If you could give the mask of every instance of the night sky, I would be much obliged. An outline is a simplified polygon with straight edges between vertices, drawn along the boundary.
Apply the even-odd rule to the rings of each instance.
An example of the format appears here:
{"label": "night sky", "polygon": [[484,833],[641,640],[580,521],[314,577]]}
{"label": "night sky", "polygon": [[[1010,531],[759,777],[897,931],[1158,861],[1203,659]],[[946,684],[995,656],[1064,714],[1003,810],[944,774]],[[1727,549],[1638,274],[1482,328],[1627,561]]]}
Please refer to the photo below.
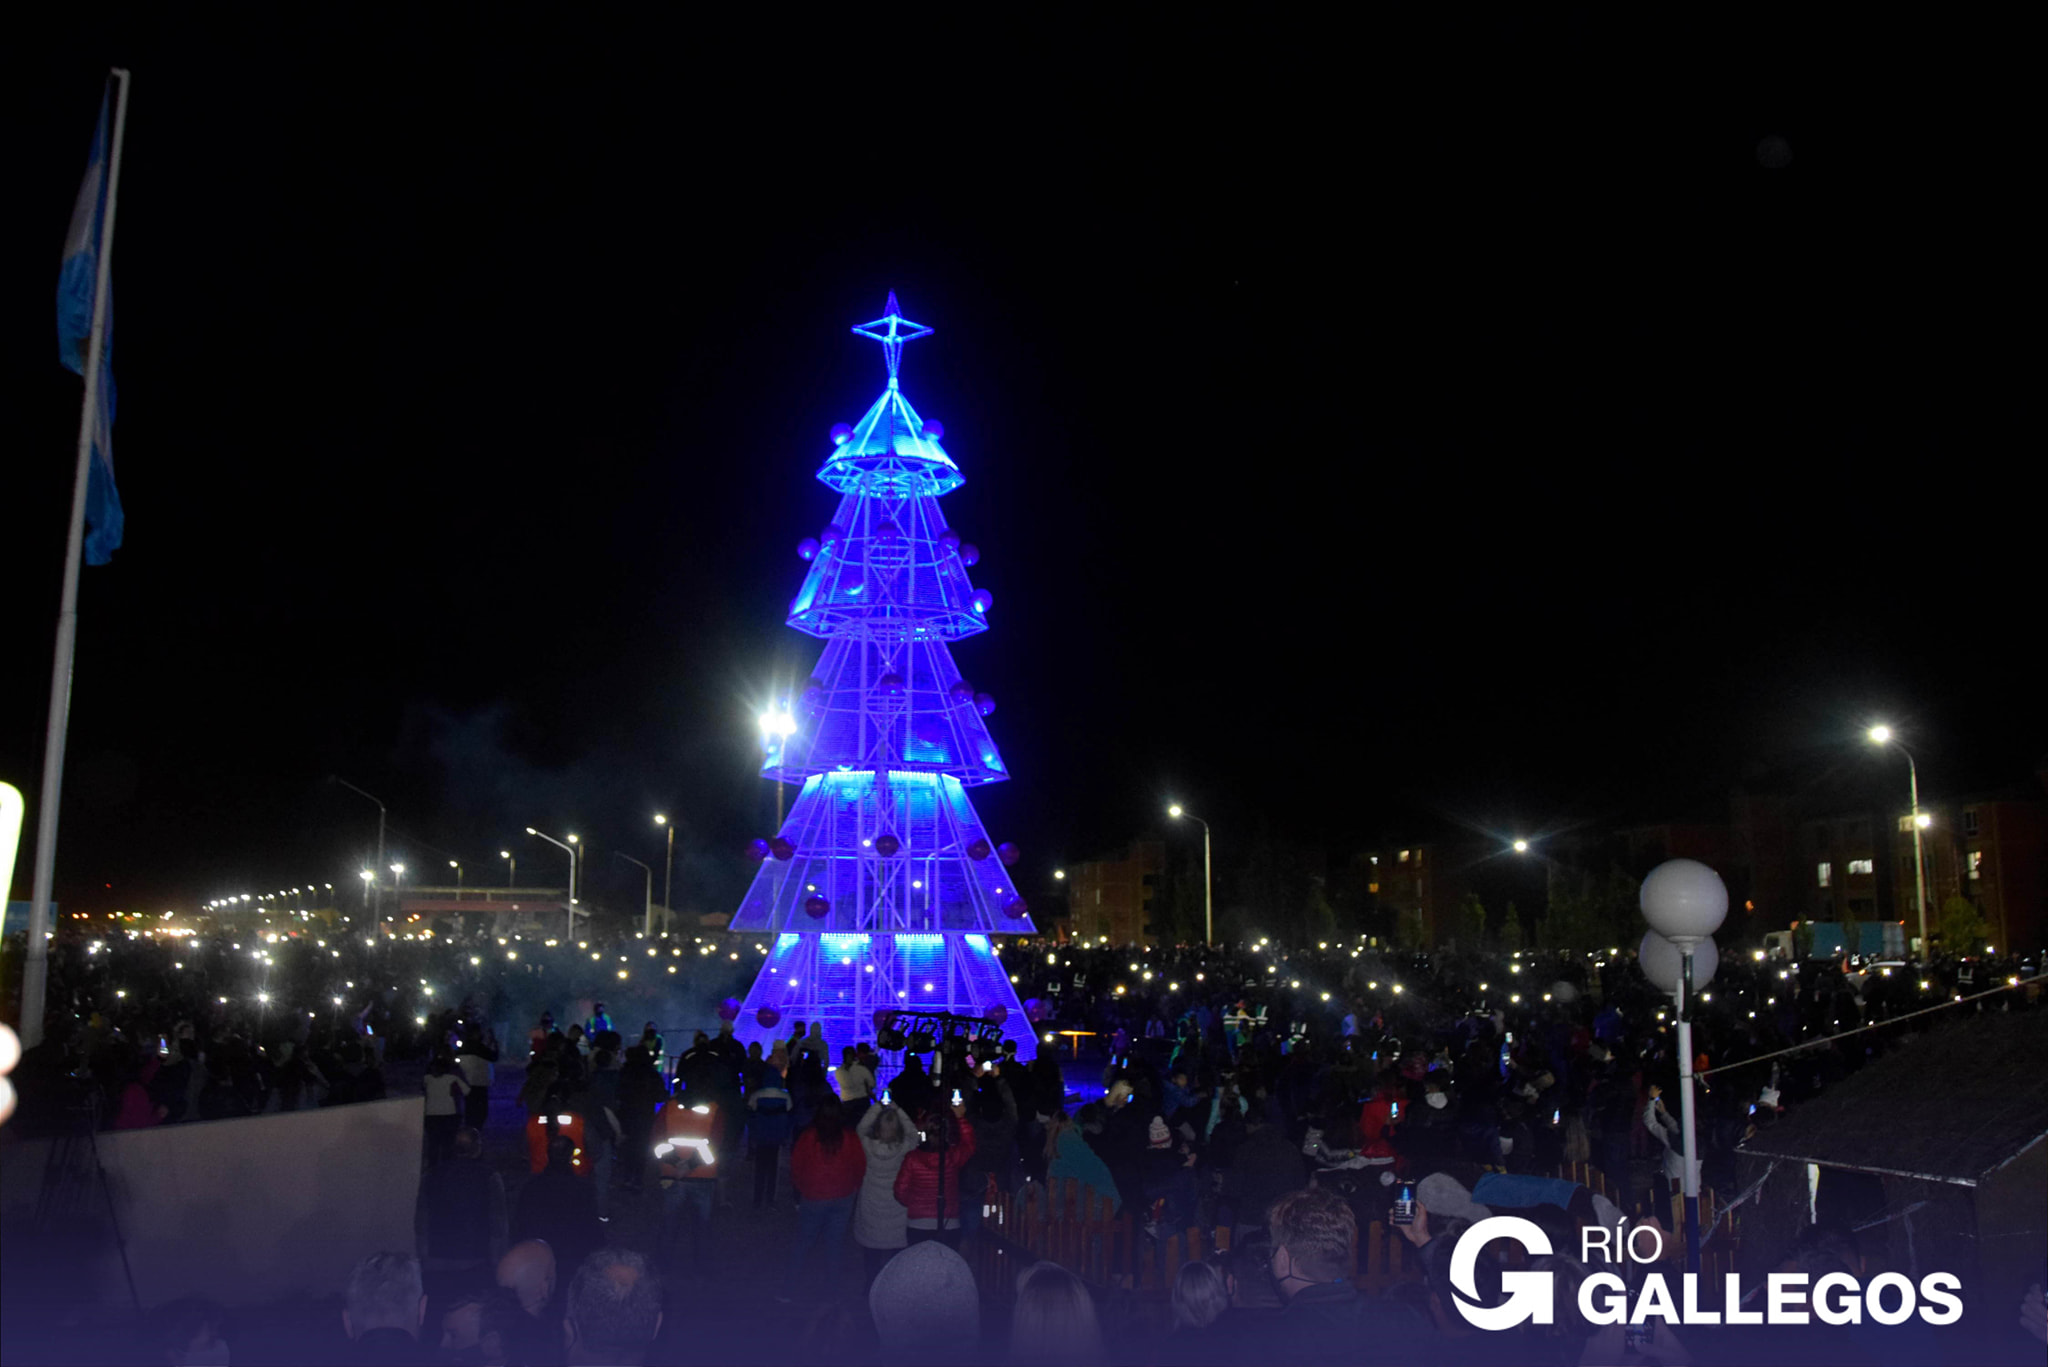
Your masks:
{"label": "night sky", "polygon": [[[112,567],[86,570],[57,892],[67,906],[156,908],[351,874],[375,831],[375,809],[324,781],[337,772],[390,804],[394,858],[451,849],[485,882],[515,848],[523,883],[559,877],[559,855],[519,833],[532,824],[654,859],[654,809],[681,817],[678,906],[743,886],[739,845],[771,824],[753,716],[775,688],[804,678],[819,644],[780,625],[803,568],[792,550],[835,506],[815,473],[832,423],[858,418],[884,381],[877,347],[848,334],[894,291],[937,335],[907,349],[903,383],[968,475],[944,511],[980,548],[993,630],[956,647],[1016,779],[976,793],[985,820],[1043,873],[1145,832],[1171,797],[1212,818],[1222,867],[1261,826],[1340,857],[1365,842],[1446,819],[1513,834],[1699,811],[1734,780],[1884,767],[1856,738],[1879,715],[1913,738],[1930,792],[2021,780],[2044,751],[2038,384],[2034,168],[2011,34],[1797,27],[1785,16],[1682,28],[1628,15],[1254,33],[1239,26],[907,31],[875,18],[829,31],[796,14],[751,32],[678,21],[368,19],[339,9],[323,19],[124,12],[10,38],[0,310],[8,384],[0,776],[35,795],[80,385],[55,359],[57,263],[108,64],[135,69],[116,249],[117,465],[129,530]],[[12,896],[30,895],[25,839]]]}

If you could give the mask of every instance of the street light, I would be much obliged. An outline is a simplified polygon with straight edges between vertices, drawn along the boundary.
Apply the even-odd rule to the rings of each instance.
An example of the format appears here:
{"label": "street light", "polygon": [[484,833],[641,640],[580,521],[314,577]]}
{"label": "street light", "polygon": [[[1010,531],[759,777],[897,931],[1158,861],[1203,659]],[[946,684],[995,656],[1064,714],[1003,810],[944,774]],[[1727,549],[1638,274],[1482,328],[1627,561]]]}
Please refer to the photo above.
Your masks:
{"label": "street light", "polygon": [[1678,948],[1682,959],[1676,987],[1687,1264],[1688,1272],[1698,1272],[1700,1247],[1697,1151],[1691,1018],[1696,954],[1704,946],[1702,962],[1715,951],[1712,936],[1725,920],[1728,899],[1725,885],[1714,869],[1691,859],[1673,859],[1660,864],[1644,879],[1639,896],[1641,909],[1651,928]]}
{"label": "street light", "polygon": [[[573,843],[566,843],[528,826],[526,833],[546,841],[565,851],[570,856],[570,871],[567,939],[573,939],[575,934],[575,905],[577,852]],[[577,837],[570,835],[569,841],[574,842]]]}
{"label": "street light", "polygon": [[1206,821],[1185,811],[1178,803],[1169,806],[1168,815],[1175,820],[1186,819],[1195,821],[1202,826],[1204,837],[1205,920],[1205,946],[1213,946],[1213,893],[1210,826]]}
{"label": "street light", "polygon": [[[383,801],[336,775],[335,782],[374,803],[379,809],[379,826],[376,858],[372,868],[383,865],[385,852],[386,809]],[[373,881],[371,885],[373,900],[371,915],[374,920],[381,907],[381,895]]]}
{"label": "street light", "polygon": [[665,814],[657,813],[653,818],[656,825],[666,829],[666,852],[664,894],[664,911],[672,915],[672,887],[674,827]]}
{"label": "street light", "polygon": [[[783,743],[798,730],[798,723],[785,703],[779,703],[760,715],[759,722],[763,739],[764,755],[773,760],[779,765]],[[779,833],[782,820],[783,785],[777,778],[774,782],[776,802],[775,830]]]}
{"label": "street light", "polygon": [[500,857],[508,862],[508,890],[516,887],[516,857],[508,850],[501,850]]}
{"label": "street light", "polygon": [[456,872],[456,901],[461,899],[463,873],[461,862],[450,858],[449,865]]}
{"label": "street light", "polygon": [[1066,877],[1065,870],[1054,870],[1052,876],[1057,881],[1064,881]]}
{"label": "street light", "polygon": [[652,871],[648,865],[622,852],[614,851],[615,856],[643,869],[645,876],[645,893],[644,934],[649,940],[653,938],[652,906],[651,893]]}
{"label": "street light", "polygon": [[406,867],[403,863],[393,863],[390,868],[394,875],[394,899],[398,909],[402,911],[402,895],[401,891],[402,877]]}
{"label": "street light", "polygon": [[1920,811],[1917,790],[1917,765],[1910,751],[1895,739],[1891,728],[1882,724],[1871,727],[1868,738],[1879,746],[1892,745],[1908,758],[1909,780],[1920,946],[1920,955],[1924,961],[1928,951],[1927,914],[1922,831],[1931,825],[1931,818]]}
{"label": "street light", "polygon": [[1527,853],[1530,847],[1528,840],[1517,838],[1512,843],[1513,851],[1519,854]]}

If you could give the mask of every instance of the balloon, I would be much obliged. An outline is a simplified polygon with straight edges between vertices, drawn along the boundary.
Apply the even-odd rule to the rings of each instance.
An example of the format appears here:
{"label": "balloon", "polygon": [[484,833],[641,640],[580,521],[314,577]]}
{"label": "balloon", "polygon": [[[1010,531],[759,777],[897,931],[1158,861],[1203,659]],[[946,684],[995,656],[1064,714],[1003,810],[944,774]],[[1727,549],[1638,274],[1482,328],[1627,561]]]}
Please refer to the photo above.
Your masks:
{"label": "balloon", "polygon": [[755,1018],[761,1027],[771,1029],[778,1024],[781,1018],[780,1013],[777,1009],[771,1006],[763,1006],[757,1010]]}
{"label": "balloon", "polygon": [[977,709],[982,716],[990,716],[996,709],[995,699],[989,693],[977,693],[974,698]]}
{"label": "balloon", "polygon": [[845,423],[833,424],[829,434],[831,440],[835,446],[844,445],[853,436],[853,428]]}
{"label": "balloon", "polygon": [[891,696],[899,696],[904,692],[905,682],[902,675],[892,672],[882,674],[877,680],[877,687],[884,693]]}
{"label": "balloon", "polygon": [[771,848],[768,841],[757,838],[747,843],[746,853],[749,858],[757,863],[766,859],[770,853]]}
{"label": "balloon", "polygon": [[800,559],[807,562],[812,561],[820,550],[820,544],[815,538],[805,538],[799,542],[796,549]]}
{"label": "balloon", "polygon": [[940,421],[933,419],[928,419],[924,422],[922,432],[927,439],[935,441],[943,440],[945,429]]}
{"label": "balloon", "polygon": [[876,838],[874,847],[879,855],[886,857],[890,857],[896,854],[901,847],[899,839],[891,834],[884,834]]}
{"label": "balloon", "polygon": [[985,615],[992,605],[992,594],[985,590],[977,590],[970,600],[972,611],[979,615]]}
{"label": "balloon", "polygon": [[727,1022],[735,1021],[742,1009],[743,1004],[736,998],[728,997],[721,1002],[717,1009],[717,1014],[720,1019]]}
{"label": "balloon", "polygon": [[[1648,980],[1667,994],[1677,992],[1682,969],[1682,956],[1679,947],[1652,929],[1646,933],[1639,947],[1639,965]],[[1695,945],[1693,955],[1695,990],[1703,989],[1711,982],[1718,966],[1718,950],[1710,938]]]}
{"label": "balloon", "polygon": [[984,1012],[984,1019],[996,1025],[1002,1025],[1007,1019],[1008,1012],[1006,1006],[999,1003],[991,1006]]}
{"label": "balloon", "polygon": [[975,690],[970,683],[963,679],[954,684],[949,691],[949,695],[955,703],[966,703],[975,699]]}
{"label": "balloon", "polygon": [[977,861],[985,860],[992,851],[989,842],[984,838],[978,838],[967,846],[967,853],[969,857]]}
{"label": "balloon", "polygon": [[805,912],[814,919],[822,919],[830,912],[830,901],[821,895],[812,895],[805,900],[804,907]]}
{"label": "balloon", "polygon": [[786,861],[793,857],[795,850],[794,844],[782,836],[777,836],[768,842],[769,850],[777,860]]}
{"label": "balloon", "polygon": [[938,536],[938,544],[943,552],[956,552],[961,543],[961,539],[957,533],[949,529]]}
{"label": "balloon", "polygon": [[996,851],[1002,863],[1007,866],[1014,865],[1020,857],[1020,852],[1017,846],[1012,842],[1005,841],[998,845]]}
{"label": "balloon", "polygon": [[845,538],[845,530],[836,523],[828,523],[820,532],[819,539],[824,546],[829,548],[835,546]]}
{"label": "balloon", "polygon": [[962,562],[965,566],[971,567],[977,563],[979,558],[978,548],[974,544],[963,542],[959,548],[959,555]]}
{"label": "balloon", "polygon": [[1012,919],[1024,919],[1028,914],[1028,906],[1021,897],[1012,896],[1005,901],[1002,909],[1005,915]]}

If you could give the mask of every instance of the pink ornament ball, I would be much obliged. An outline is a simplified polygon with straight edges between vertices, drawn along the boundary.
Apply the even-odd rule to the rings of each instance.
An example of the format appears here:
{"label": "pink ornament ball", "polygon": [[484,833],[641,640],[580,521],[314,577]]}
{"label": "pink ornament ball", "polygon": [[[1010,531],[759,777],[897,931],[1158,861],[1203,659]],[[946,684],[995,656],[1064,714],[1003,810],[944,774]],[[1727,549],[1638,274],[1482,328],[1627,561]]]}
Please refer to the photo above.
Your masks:
{"label": "pink ornament ball", "polygon": [[1019,849],[1013,842],[1006,841],[1001,843],[997,848],[998,857],[1005,866],[1013,866],[1021,856]]}
{"label": "pink ornament ball", "polygon": [[972,543],[963,543],[959,546],[959,555],[962,562],[965,566],[971,567],[977,564],[979,559],[979,549]]}
{"label": "pink ornament ball", "polygon": [[901,842],[892,834],[884,834],[876,838],[874,847],[879,855],[885,857],[893,857],[901,847]]}
{"label": "pink ornament ball", "polygon": [[814,538],[805,538],[798,543],[796,550],[800,559],[806,562],[814,560],[820,549],[820,542]]}
{"label": "pink ornament ball", "polygon": [[989,1007],[984,1014],[984,1019],[993,1024],[1000,1025],[1006,1021],[1008,1013],[1007,1007],[1001,1004],[996,1004]]}
{"label": "pink ornament ball", "polygon": [[814,919],[822,919],[830,912],[830,903],[828,899],[820,895],[812,895],[805,900],[804,907],[805,913]]}
{"label": "pink ornament ball", "polygon": [[836,446],[843,446],[853,435],[853,428],[845,423],[833,424],[829,434],[832,443]]}
{"label": "pink ornament ball", "polygon": [[795,852],[795,846],[786,838],[778,836],[768,842],[770,851],[777,860],[786,861],[792,858]]}
{"label": "pink ornament ball", "polygon": [[762,1028],[771,1029],[777,1025],[781,1018],[780,1012],[772,1006],[763,1006],[757,1010],[755,1017],[757,1022]]}
{"label": "pink ornament ball", "polygon": [[757,838],[748,843],[746,847],[746,855],[753,861],[758,863],[763,861],[769,856],[771,849],[769,841]]}
{"label": "pink ornament ball", "polygon": [[986,859],[992,851],[990,843],[984,838],[977,838],[967,846],[966,852],[970,857],[978,862]]}
{"label": "pink ornament ball", "polygon": [[845,530],[836,523],[829,523],[821,530],[819,539],[824,547],[831,548],[839,544],[845,537]]}
{"label": "pink ornament ball", "polygon": [[743,1005],[737,998],[728,997],[721,1002],[717,1009],[717,1015],[722,1021],[731,1022],[736,1020],[741,1012]]}
{"label": "pink ornament ball", "polygon": [[927,419],[923,425],[922,434],[929,440],[938,441],[943,439],[945,432],[944,426],[940,421],[933,419]]}
{"label": "pink ornament ball", "polygon": [[942,552],[949,553],[956,551],[961,544],[961,538],[957,533],[949,529],[941,534],[938,539],[938,544]]}
{"label": "pink ornament ball", "polygon": [[975,697],[975,691],[971,683],[963,679],[955,683],[949,691],[949,695],[955,703],[966,703],[972,701]]}
{"label": "pink ornament ball", "polygon": [[977,590],[970,601],[972,610],[978,615],[985,615],[992,605],[992,595],[989,591],[985,590]]}
{"label": "pink ornament ball", "polygon": [[985,693],[977,693],[974,698],[977,711],[984,717],[991,715],[996,709],[996,703],[992,695]]}

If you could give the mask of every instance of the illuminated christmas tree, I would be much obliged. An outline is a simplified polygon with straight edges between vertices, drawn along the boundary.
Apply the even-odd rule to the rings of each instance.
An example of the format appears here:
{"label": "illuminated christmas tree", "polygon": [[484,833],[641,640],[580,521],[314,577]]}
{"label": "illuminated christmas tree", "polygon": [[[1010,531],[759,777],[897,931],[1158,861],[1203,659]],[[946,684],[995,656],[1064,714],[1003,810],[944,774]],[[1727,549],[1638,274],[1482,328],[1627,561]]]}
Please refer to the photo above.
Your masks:
{"label": "illuminated christmas tree", "polygon": [[967,790],[1009,777],[985,723],[995,701],[961,677],[949,644],[985,630],[992,597],[967,577],[979,553],[948,527],[937,500],[965,482],[942,443],[941,424],[921,418],[899,388],[903,344],[933,331],[903,317],[892,292],[884,316],[852,331],[881,343],[888,376],[886,389],[858,423],[831,429],[833,449],[816,477],[842,496],[831,522],[797,548],[811,568],[789,610],[788,625],[827,643],[797,706],[793,734],[770,737],[764,776],[803,786],[777,836],[752,846],[761,867],[731,924],[733,929],[773,935],[766,961],[738,1014],[739,1035],[770,1043],[797,1022],[821,1023],[835,1063],[843,1045],[892,1037],[877,1030],[893,1011],[944,1012],[992,1023],[1030,1058],[1032,1033],[991,936],[1033,932],[1024,900],[1010,877],[1015,847],[990,843]]}

